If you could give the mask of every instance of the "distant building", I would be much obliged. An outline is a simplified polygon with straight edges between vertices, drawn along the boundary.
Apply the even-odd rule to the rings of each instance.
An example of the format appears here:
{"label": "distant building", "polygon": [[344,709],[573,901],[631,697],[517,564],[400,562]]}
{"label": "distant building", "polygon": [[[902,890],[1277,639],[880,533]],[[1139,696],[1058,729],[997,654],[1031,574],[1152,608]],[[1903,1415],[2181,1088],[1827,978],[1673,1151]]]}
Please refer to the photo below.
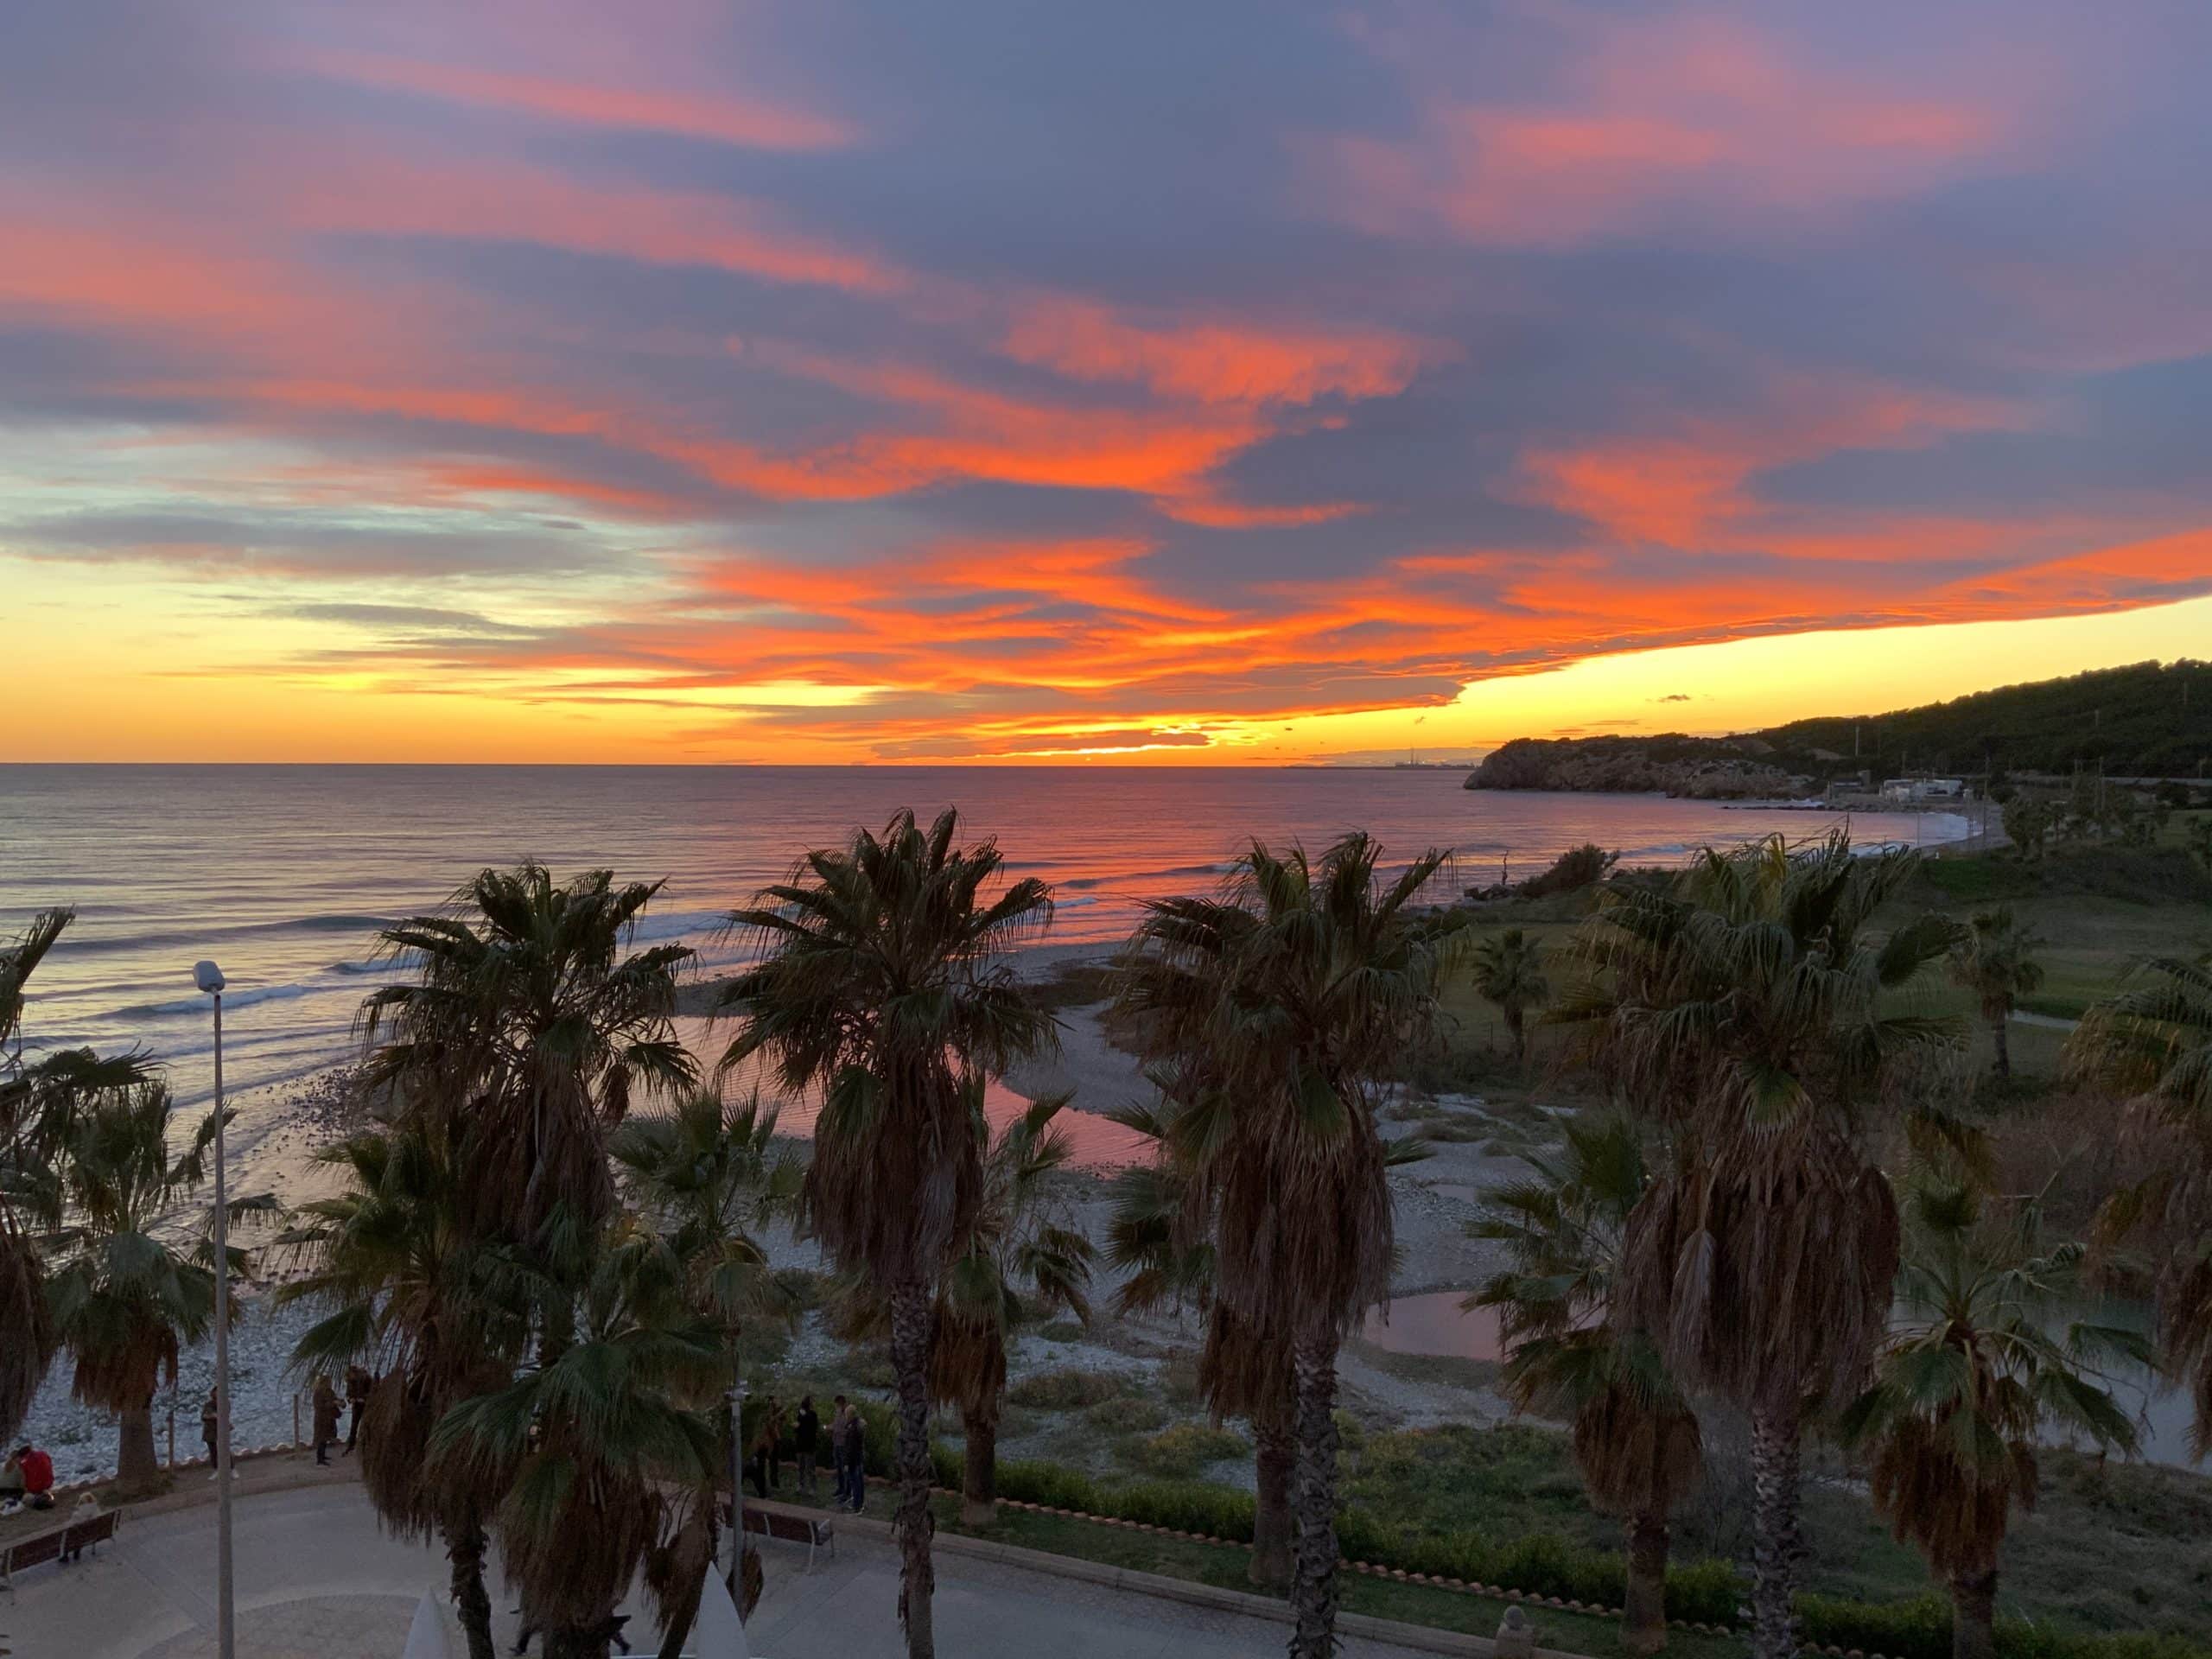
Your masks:
{"label": "distant building", "polygon": [[1957,801],[1966,799],[1967,791],[1963,780],[1954,779],[1892,779],[1883,780],[1879,792],[1883,800],[1903,804],[1916,804],[1942,801]]}

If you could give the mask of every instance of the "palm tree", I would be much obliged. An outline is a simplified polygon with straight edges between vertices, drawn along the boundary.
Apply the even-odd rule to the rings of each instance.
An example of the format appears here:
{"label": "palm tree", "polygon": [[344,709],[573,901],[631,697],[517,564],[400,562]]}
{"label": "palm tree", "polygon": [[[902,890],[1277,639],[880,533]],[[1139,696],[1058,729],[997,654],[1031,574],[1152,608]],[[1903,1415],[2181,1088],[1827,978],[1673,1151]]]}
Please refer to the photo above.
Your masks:
{"label": "palm tree", "polygon": [[1386,1077],[1434,1029],[1440,959],[1435,931],[1406,915],[1407,905],[1445,861],[1432,850],[1389,883],[1379,880],[1380,847],[1363,834],[1351,834],[1313,861],[1299,847],[1281,856],[1255,842],[1222,899],[1177,899],[1152,904],[1120,966],[1120,1003],[1148,1028],[1154,1051],[1190,1068],[1188,1100],[1170,1118],[1172,1161],[1187,1173],[1189,1217],[1211,1227],[1217,1302],[1252,1331],[1291,1339],[1296,1440],[1292,1653],[1317,1658],[1332,1650],[1337,1608],[1335,1361],[1343,1338],[1388,1291],[1394,1243],[1386,1150],[1376,1120]]}
{"label": "palm tree", "polygon": [[614,885],[610,871],[590,871],[557,886],[543,867],[527,862],[512,870],[485,869],[461,889],[448,912],[409,918],[379,932],[381,957],[413,969],[414,979],[380,988],[365,1000],[355,1023],[366,1052],[363,1086],[389,1091],[408,1114],[448,1114],[461,1128],[456,1150],[467,1177],[459,1190],[466,1224],[480,1237],[526,1239],[560,1211],[588,1232],[612,1213],[615,1197],[607,1158],[607,1135],[640,1094],[676,1093],[695,1085],[698,1069],[673,1032],[677,970],[695,954],[687,947],[662,944],[624,956],[621,949],[662,883]]}
{"label": "palm tree", "polygon": [[1070,1158],[1073,1145],[1052,1121],[1071,1098],[1066,1093],[1044,1096],[999,1131],[984,1158],[982,1190],[969,1239],[943,1279],[938,1302],[938,1327],[931,1371],[931,1396],[960,1410],[964,1428],[963,1522],[977,1525],[995,1517],[995,1446],[1006,1382],[1007,1344],[1012,1332],[1023,1324],[1066,1311],[1089,1324],[1088,1285],[1097,1251],[1052,1202],[1049,1179]]}
{"label": "palm tree", "polygon": [[[166,1142],[171,1097],[163,1084],[146,1083],[100,1098],[80,1113],[72,1128],[63,1174],[67,1219],[52,1241],[58,1262],[46,1289],[51,1330],[74,1364],[72,1395],[86,1405],[117,1414],[119,1424],[118,1483],[125,1489],[144,1489],[159,1478],[151,1420],[151,1401],[162,1376],[175,1380],[181,1344],[199,1340],[214,1323],[213,1261],[188,1258],[154,1233],[181,1197],[200,1184],[216,1126],[212,1112],[181,1154],[172,1159]],[[243,1270],[244,1253],[232,1252],[235,1269]]]}
{"label": "palm tree", "polygon": [[[588,1247],[603,1236],[615,1206],[607,1138],[639,1097],[693,1086],[698,1068],[674,1035],[676,972],[693,954],[680,945],[623,950],[661,884],[615,885],[609,871],[592,871],[558,885],[543,867],[527,862],[511,870],[485,869],[463,887],[447,912],[407,918],[379,932],[381,955],[413,970],[413,978],[372,992],[357,1014],[366,1089],[386,1096],[410,1185],[388,1198],[410,1222],[414,1262],[332,1265],[337,1290],[359,1300],[376,1296],[378,1270],[406,1275],[386,1284],[391,1309],[373,1335],[407,1384],[371,1396],[386,1414],[378,1461],[393,1465],[379,1505],[400,1525],[444,1535],[467,1617],[480,1592],[483,1518],[510,1515],[515,1494],[496,1479],[505,1466],[480,1459],[438,1478],[453,1490],[416,1500],[405,1462],[430,1443],[436,1425],[530,1359],[543,1371],[557,1360],[577,1299],[540,1297],[534,1326],[514,1282],[578,1283]],[[618,1554],[625,1535],[584,1528],[575,1537],[580,1550],[601,1539]],[[347,1217],[317,1217],[342,1230]]]}
{"label": "palm tree", "polygon": [[1913,1542],[1947,1582],[1954,1604],[1954,1659],[1993,1659],[1998,1555],[2014,1510],[2032,1509],[2037,1494],[2037,1434],[2046,1427],[2072,1430],[2126,1454],[2136,1446],[2135,1427],[2093,1369],[2104,1357],[2148,1363],[2149,1350],[2133,1333],[2075,1321],[2056,1338],[2050,1331],[2080,1292],[2081,1246],[2038,1247],[2031,1204],[2004,1227],[1988,1225],[1972,1192],[1953,1189],[1916,1193],[1894,1323],[1877,1359],[1873,1384],[1840,1419],[1839,1438],[1867,1457],[1872,1501],[1900,1540]]}
{"label": "palm tree", "polygon": [[36,1237],[60,1225],[66,1198],[62,1173],[78,1111],[87,1103],[147,1084],[151,1067],[137,1054],[104,1060],[87,1049],[61,1051],[27,1064],[22,1046],[26,983],[74,917],[69,909],[54,909],[38,913],[0,954],[0,1329],[10,1336],[0,1347],[0,1440],[11,1444],[50,1367],[55,1347],[45,1291],[45,1264]]}
{"label": "palm tree", "polygon": [[2148,1236],[2159,1261],[2158,1290],[2161,1352],[2165,1368],[2192,1390],[2195,1409],[2192,1457],[2212,1456],[2212,1255],[2203,1243],[2212,1236],[2212,953],[2198,959],[2155,958],[2133,967],[2127,985],[2091,1007],[2067,1043],[2067,1068],[2075,1076],[2097,1080],[2135,1097],[2134,1113],[2158,1153],[2155,1172],[2143,1182],[2112,1196],[2100,1217],[2100,1231],[2109,1243],[2139,1231]]}
{"label": "palm tree", "polygon": [[1530,1009],[1541,1007],[1550,996],[1550,986],[1543,970],[1544,948],[1519,928],[1511,928],[1478,944],[1473,953],[1476,987],[1480,995],[1498,1007],[1506,1022],[1516,1062],[1527,1058],[1526,1015]]}
{"label": "palm tree", "polygon": [[1558,1158],[1525,1157],[1535,1175],[1497,1191],[1470,1232],[1504,1244],[1510,1266],[1490,1279],[1465,1305],[1496,1308],[1509,1356],[1502,1380],[1516,1408],[1554,1414],[1569,1421],[1574,1459],[1594,1503],[1625,1518],[1628,1540],[1624,1645],[1630,1653],[1652,1654],[1666,1646],[1665,1589],[1671,1510],[1700,1475],[1702,1447],[1698,1421],[1646,1332],[1616,1329],[1612,1305],[1627,1222],[1649,1185],[1641,1134],[1627,1116],[1616,1114],[1570,1123]]}
{"label": "palm tree", "polygon": [[[795,1310],[754,1231],[795,1208],[804,1178],[804,1164],[792,1151],[776,1146],[778,1114],[753,1094],[741,1103],[702,1089],[685,1096],[670,1111],[632,1116],[616,1131],[610,1146],[630,1199],[643,1224],[655,1230],[681,1266],[686,1294],[695,1312],[721,1332],[730,1381],[742,1382],[741,1338],[747,1323],[760,1318],[790,1323]],[[757,1553],[741,1528],[731,1569],[731,1592],[746,1611],[762,1575]],[[670,1630],[678,1646],[696,1614],[696,1598],[679,1599]],[[706,1517],[705,1553],[712,1560],[720,1523],[710,1510]],[[732,1473],[732,1515],[743,1504],[741,1482]],[[766,1402],[754,1401],[747,1411],[756,1414]],[[750,1454],[750,1433],[740,1455]]]}
{"label": "palm tree", "polygon": [[958,814],[949,808],[925,831],[908,810],[893,816],[880,836],[859,830],[845,848],[810,852],[787,881],[763,889],[753,906],[733,912],[729,926],[753,936],[759,956],[726,989],[721,1008],[737,1022],[724,1068],[761,1056],[787,1090],[817,1093],[822,1103],[801,1203],[807,1222],[841,1269],[882,1286],[889,1301],[899,1416],[901,1612],[912,1656],[934,1654],[931,1612],[929,1388],[936,1287],[973,1233],[983,1175],[971,1109],[984,1079],[1057,1046],[1057,1023],[1001,960],[1007,949],[1050,923],[1050,890],[1033,877],[990,893],[1004,866],[995,842],[958,846]]}
{"label": "palm tree", "polygon": [[1291,1585],[1293,1523],[1290,1503],[1295,1459],[1294,1376],[1287,1342],[1271,1341],[1216,1300],[1211,1222],[1192,1224],[1187,1211],[1188,1177],[1166,1161],[1175,1140],[1166,1124],[1173,1097],[1164,1090],[1159,1106],[1131,1104],[1111,1114],[1116,1120],[1151,1139],[1160,1151],[1156,1162],[1128,1166],[1114,1179],[1114,1209],[1108,1225],[1107,1260],[1125,1273],[1116,1305],[1123,1316],[1197,1307],[1205,1315],[1205,1332],[1198,1369],[1198,1385],[1216,1420],[1241,1416],[1251,1426],[1255,1447],[1255,1510],[1249,1581],[1281,1592]]}
{"label": "palm tree", "polygon": [[1794,852],[1779,837],[1728,853],[1709,851],[1664,890],[1613,889],[1577,944],[1586,981],[1562,1009],[1634,1111],[1669,1129],[1670,1154],[1628,1220],[1614,1301],[1617,1325],[1657,1333],[1669,1370],[1687,1385],[1717,1390],[1751,1416],[1755,1494],[1753,1635],[1757,1659],[1786,1659],[1796,1649],[1792,1603],[1803,1550],[1798,1523],[1800,1426],[1808,1402],[1854,1398],[1880,1332],[1899,1256],[1899,1219],[1889,1181],[1866,1150],[1897,1065],[1916,1051],[1956,1043],[1955,1027],[1913,1008],[1932,967],[1949,949],[1953,930],[1942,918],[1923,915],[1879,938],[1871,919],[1914,873],[1910,854],[1858,858],[1840,836]]}
{"label": "palm tree", "polygon": [[1953,980],[1975,995],[1980,1015],[1990,1027],[1993,1046],[1995,1073],[2001,1082],[2012,1077],[2007,1023],[2021,995],[2033,992],[2044,982],[2044,970],[2031,953],[2044,942],[2031,929],[2019,924],[2009,905],[1974,913],[1967,927],[1960,931],[1953,947],[1950,967]]}
{"label": "palm tree", "polygon": [[530,1308],[536,1337],[530,1360],[509,1385],[467,1397],[443,1414],[429,1439],[429,1479],[502,1494],[496,1522],[507,1576],[520,1592],[527,1623],[545,1631],[547,1654],[559,1659],[607,1659],[614,1611],[641,1567],[660,1567],[648,1577],[665,1615],[694,1596],[707,1564],[706,1518],[713,1510],[720,1440],[714,1408],[724,1372],[721,1334],[691,1306],[683,1264],[662,1241],[626,1217],[553,1261],[549,1271],[523,1270],[503,1288]]}
{"label": "palm tree", "polygon": [[[1020,1326],[1066,1311],[1088,1325],[1090,1312],[1087,1289],[1097,1250],[1070,1224],[1049,1191],[1049,1178],[1068,1162],[1072,1143],[1052,1121],[1072,1096],[1065,1093],[1042,1096],[992,1136],[977,1103],[974,1116],[979,1135],[985,1138],[982,1192],[970,1237],[939,1282],[929,1379],[931,1401],[959,1410],[963,1427],[963,1523],[982,1525],[995,1518],[995,1448],[1006,1384],[1008,1342]],[[880,1338],[888,1327],[888,1309],[884,1297],[863,1279],[846,1281],[836,1299],[835,1330],[848,1341]]]}
{"label": "palm tree", "polygon": [[464,1399],[503,1386],[523,1338],[517,1321],[486,1293],[490,1253],[471,1243],[461,1224],[463,1179],[446,1125],[434,1122],[359,1135],[318,1155],[346,1173],[345,1192],[301,1205],[275,1243],[290,1250],[305,1271],[276,1289],[277,1306],[305,1300],[330,1311],[297,1342],[294,1367],[335,1372],[358,1360],[378,1376],[364,1415],[359,1447],[364,1485],[383,1522],[402,1538],[440,1537],[448,1549],[453,1595],[473,1659],[493,1659],[490,1602],[484,1580],[489,1513],[499,1496],[454,1479],[432,1479],[425,1464],[431,1433],[442,1416]]}

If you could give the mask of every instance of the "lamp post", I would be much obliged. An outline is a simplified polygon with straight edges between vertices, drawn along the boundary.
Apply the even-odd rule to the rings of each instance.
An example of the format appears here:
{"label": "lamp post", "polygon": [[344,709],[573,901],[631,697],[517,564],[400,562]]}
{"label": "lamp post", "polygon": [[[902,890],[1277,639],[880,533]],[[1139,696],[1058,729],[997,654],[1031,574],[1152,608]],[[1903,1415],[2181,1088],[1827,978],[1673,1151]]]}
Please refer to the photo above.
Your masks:
{"label": "lamp post", "polygon": [[213,1013],[214,1142],[214,1230],[216,1387],[217,1406],[216,1476],[218,1486],[218,1620],[219,1659],[235,1659],[232,1486],[231,1382],[228,1362],[229,1294],[222,1057],[222,992],[227,981],[215,962],[203,959],[194,966],[196,988],[211,995]]}
{"label": "lamp post", "polygon": [[728,1412],[731,1440],[730,1471],[732,1484],[731,1524],[732,1535],[732,1565],[728,1580],[733,1605],[742,1605],[742,1557],[745,1548],[742,1515],[742,1409],[750,1389],[740,1375],[724,1395]]}

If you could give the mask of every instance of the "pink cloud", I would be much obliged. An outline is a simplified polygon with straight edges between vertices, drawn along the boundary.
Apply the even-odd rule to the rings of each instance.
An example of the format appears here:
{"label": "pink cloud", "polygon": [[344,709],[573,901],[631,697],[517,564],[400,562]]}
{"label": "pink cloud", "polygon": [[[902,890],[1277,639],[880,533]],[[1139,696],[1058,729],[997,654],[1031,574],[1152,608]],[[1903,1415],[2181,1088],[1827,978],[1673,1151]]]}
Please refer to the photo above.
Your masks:
{"label": "pink cloud", "polygon": [[1948,175],[1999,145],[2007,134],[2004,112],[1980,103],[1899,95],[1796,59],[1746,25],[1710,16],[1618,22],[1573,36],[1556,89],[1533,98],[1471,99],[1433,85],[1433,67],[1414,64],[1419,132],[1405,140],[1350,134],[1303,142],[1309,174],[1331,213],[1362,228],[1386,233],[1440,232],[1466,241],[1509,246],[1567,246],[1618,232],[1738,221],[1748,210],[1794,215],[1889,196]]}
{"label": "pink cloud", "polygon": [[483,69],[373,53],[334,51],[312,54],[305,61],[315,73],[346,83],[588,127],[666,132],[752,149],[809,152],[843,148],[857,142],[856,131],[840,119],[768,100],[724,95],[696,96],[670,89],[596,83]]}

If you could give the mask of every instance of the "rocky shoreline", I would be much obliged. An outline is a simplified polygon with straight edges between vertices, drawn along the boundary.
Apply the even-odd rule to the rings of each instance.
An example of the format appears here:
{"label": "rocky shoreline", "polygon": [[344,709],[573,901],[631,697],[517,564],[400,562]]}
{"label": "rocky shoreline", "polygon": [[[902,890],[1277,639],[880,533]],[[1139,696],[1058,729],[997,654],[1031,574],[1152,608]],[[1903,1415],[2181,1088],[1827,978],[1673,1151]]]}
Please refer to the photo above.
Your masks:
{"label": "rocky shoreline", "polygon": [[1801,798],[1818,787],[1810,776],[1787,772],[1759,756],[1759,740],[1713,740],[1677,737],[1643,741],[1605,737],[1584,739],[1515,739],[1489,754],[1465,783],[1467,789],[1622,793],[1661,793],[1682,799],[1778,800]]}

